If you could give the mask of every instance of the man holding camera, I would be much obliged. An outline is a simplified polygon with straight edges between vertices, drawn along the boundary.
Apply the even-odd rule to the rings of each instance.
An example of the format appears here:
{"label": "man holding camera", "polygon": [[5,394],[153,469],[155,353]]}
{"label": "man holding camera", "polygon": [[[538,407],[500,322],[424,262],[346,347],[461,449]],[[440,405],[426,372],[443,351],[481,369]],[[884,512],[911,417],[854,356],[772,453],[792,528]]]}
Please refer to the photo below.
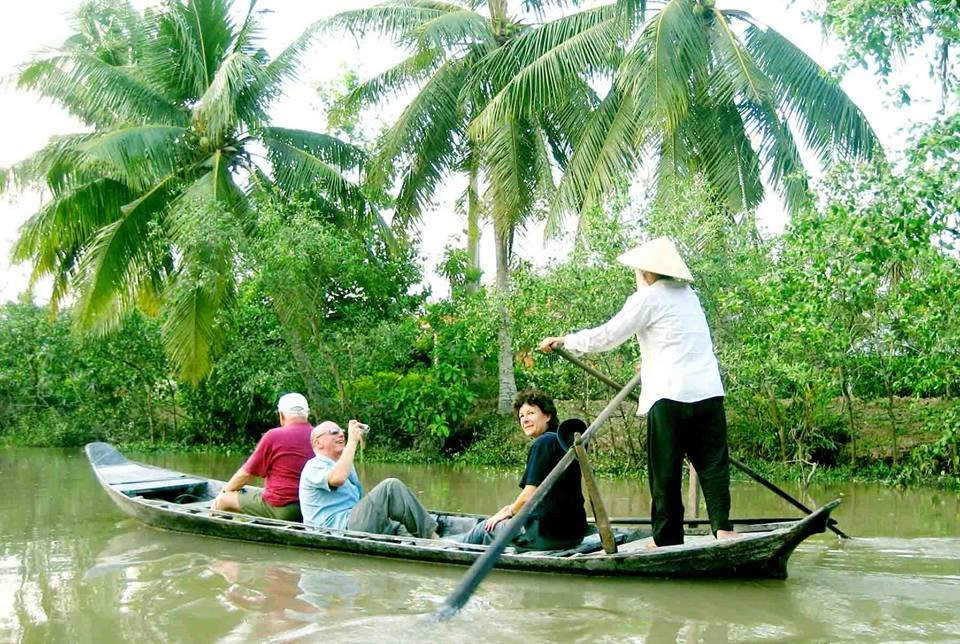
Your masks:
{"label": "man holding camera", "polygon": [[423,538],[436,538],[437,521],[426,510],[408,487],[396,478],[384,479],[365,496],[354,465],[355,454],[359,443],[364,440],[367,427],[356,420],[349,420],[347,432],[332,421],[324,421],[312,429],[310,440],[315,456],[307,462],[301,474],[299,489],[300,506],[305,522],[311,526],[385,534],[393,533],[397,523],[402,524],[411,535]]}

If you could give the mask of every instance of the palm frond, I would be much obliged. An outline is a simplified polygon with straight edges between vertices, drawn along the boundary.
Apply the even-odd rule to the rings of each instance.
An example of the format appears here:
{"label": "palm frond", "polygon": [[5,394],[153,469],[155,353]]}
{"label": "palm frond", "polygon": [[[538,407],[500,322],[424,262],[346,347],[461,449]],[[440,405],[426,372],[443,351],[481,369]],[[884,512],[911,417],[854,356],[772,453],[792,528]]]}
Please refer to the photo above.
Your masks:
{"label": "palm frond", "polygon": [[51,137],[46,145],[36,152],[7,169],[9,183],[13,188],[21,190],[29,186],[45,182],[55,195],[67,186],[84,164],[84,155],[79,148],[94,135],[83,133]]}
{"label": "palm frond", "polygon": [[392,167],[403,158],[400,189],[395,204],[395,212],[400,224],[417,221],[422,217],[442,179],[458,165],[462,157],[463,121],[458,97],[465,82],[467,66],[460,61],[449,61],[437,70],[392,126],[382,136],[379,152],[371,169],[370,180],[374,186],[383,185]]}
{"label": "palm frond", "polygon": [[170,3],[167,10],[158,15],[157,36],[147,50],[144,62],[151,77],[162,80],[167,94],[173,96],[182,103],[189,104],[203,96],[212,82],[221,63],[234,49],[235,35],[231,17],[229,0],[192,0],[184,3]]}
{"label": "palm frond", "polygon": [[760,165],[739,112],[732,102],[722,102],[717,104],[696,105],[691,111],[689,117],[664,141],[658,173],[658,183],[662,191],[677,185],[684,185],[683,181],[699,174],[705,178],[709,189],[726,207],[730,213],[744,212],[759,205],[764,193],[760,177]]}
{"label": "palm frond", "polygon": [[760,160],[752,146],[741,116],[733,103],[722,103],[711,109],[698,110],[697,117],[692,123],[699,159],[698,169],[703,172],[710,186],[723,202],[730,213],[746,212],[758,207],[764,196],[764,189],[761,180]]}
{"label": "palm frond", "polygon": [[162,336],[167,353],[173,364],[177,366],[180,377],[189,382],[198,382],[209,373],[212,363],[212,355],[216,340],[216,314],[224,307],[225,294],[179,274],[177,279],[166,295],[163,312]]}
{"label": "palm frond", "polygon": [[68,54],[59,54],[24,66],[18,75],[17,88],[34,91],[62,105],[67,111],[91,125],[103,127],[116,124],[134,117],[141,118],[150,122],[186,125],[186,112],[137,76],[128,68],[112,66],[90,54],[83,52],[72,52]]}
{"label": "palm frond", "polygon": [[140,13],[135,10],[130,2],[115,1],[107,3],[96,3],[90,2],[82,4],[72,18],[71,23],[75,31],[63,44],[62,49],[91,53],[108,64],[116,66],[128,65],[138,59],[148,31]]}
{"label": "palm frond", "polygon": [[708,82],[712,99],[717,103],[732,102],[741,97],[754,102],[761,102],[773,100],[773,83],[759,68],[751,53],[744,48],[723,13],[715,12],[715,19],[711,21],[710,35],[715,64]]}
{"label": "palm frond", "polygon": [[483,48],[496,48],[497,42],[488,20],[473,11],[463,9],[461,10],[444,12],[419,24],[410,34],[416,39],[417,47],[430,49],[437,48],[446,50],[477,45]]}
{"label": "palm frond", "polygon": [[624,95],[614,86],[591,117],[569,161],[552,203],[548,225],[555,227],[563,214],[570,211],[581,213],[622,184],[625,178],[632,174],[639,161],[646,135],[650,127],[646,113],[638,107],[632,95]]}
{"label": "palm frond", "polygon": [[273,142],[280,142],[301,149],[309,151],[323,161],[336,167],[340,172],[347,172],[357,168],[366,162],[367,154],[362,148],[331,135],[311,131],[278,127],[268,127],[263,130],[265,138]]}
{"label": "palm frond", "polygon": [[396,65],[360,84],[339,101],[339,107],[349,111],[358,110],[372,104],[378,103],[387,98],[402,94],[407,89],[425,82],[444,62],[443,51],[435,49],[418,49],[416,52]]}
{"label": "palm frond", "polygon": [[542,153],[544,149],[534,129],[529,122],[518,121],[502,123],[493,131],[483,145],[482,152],[487,171],[488,186],[486,198],[491,205],[491,215],[495,226],[501,230],[501,234],[507,234],[533,214],[542,195],[537,191],[543,184]]}
{"label": "palm frond", "polygon": [[469,61],[451,60],[444,63],[428,80],[420,91],[405,108],[397,120],[382,136],[378,146],[379,151],[371,166],[369,180],[374,187],[384,186],[398,161],[405,155],[410,155],[409,171],[403,181],[396,210],[403,221],[417,220],[428,203],[439,180],[458,159],[455,149],[462,136],[462,118],[459,97],[470,70]]}
{"label": "palm frond", "polygon": [[[208,170],[199,176],[186,188],[172,205],[172,211],[174,214],[184,211],[180,201],[205,204],[219,212],[229,212],[232,217],[230,226],[242,224],[238,234],[253,232],[254,221],[248,205],[246,195],[234,182],[231,172],[231,158],[221,150],[215,150],[212,154],[201,166]],[[176,234],[171,226],[171,231],[176,241]]]}
{"label": "palm frond", "polygon": [[616,8],[623,26],[624,34],[631,34],[641,25],[645,22],[647,5],[647,0],[616,0]]}
{"label": "palm frond", "polygon": [[342,12],[320,23],[320,28],[326,30],[337,30],[348,31],[358,38],[373,34],[380,34],[393,37],[397,42],[414,43],[417,39],[416,32],[422,25],[447,13],[461,12],[464,8],[453,3],[428,0],[395,0],[366,8]]}
{"label": "palm frond", "polygon": [[566,168],[569,158],[587,127],[593,112],[599,104],[599,100],[592,88],[585,82],[571,85],[566,101],[558,105],[543,109],[538,117],[538,121],[547,138],[554,161],[561,170]]}
{"label": "palm frond", "polygon": [[11,249],[11,259],[15,262],[32,262],[31,284],[47,276],[53,279],[52,301],[54,305],[68,292],[77,268],[77,262],[100,229],[119,218],[122,207],[134,197],[127,185],[108,178],[94,178],[84,183],[63,188],[58,195],[20,226],[18,238]]}
{"label": "palm frond", "polygon": [[766,103],[748,103],[744,106],[747,126],[759,137],[759,156],[764,159],[764,167],[771,183],[783,197],[789,213],[796,213],[811,200],[808,177],[792,134],[788,126],[778,115],[773,105]]}
{"label": "palm frond", "polygon": [[281,52],[266,65],[266,72],[263,77],[266,82],[265,86],[255,88],[258,92],[270,97],[271,100],[279,94],[281,85],[286,81],[296,79],[303,54],[307,51],[317,36],[320,27],[318,23],[313,23]]}
{"label": "palm frond", "polygon": [[229,54],[217,69],[210,83],[192,111],[194,128],[200,135],[208,137],[215,146],[221,144],[243,124],[257,129],[266,119],[265,105],[261,104],[265,97],[259,93],[252,93],[248,91],[250,84],[261,87],[266,85],[263,68],[254,60],[243,52],[236,51]]}
{"label": "palm frond", "polygon": [[687,113],[696,88],[703,87],[708,76],[709,46],[702,20],[693,12],[694,0],[669,0],[664,8],[647,24],[638,41],[626,56],[618,71],[617,83],[621,91],[630,94],[637,104],[650,102],[649,120],[661,120],[667,131],[674,129]]}
{"label": "palm frond", "polygon": [[596,71],[616,66],[622,53],[615,8],[607,5],[553,21],[516,38],[510,43],[492,53],[479,63],[473,82],[487,88],[493,96],[470,126],[470,136],[480,139],[501,120],[507,117],[524,118],[545,107],[551,107],[565,101],[571,90]]}
{"label": "palm frond", "polygon": [[115,167],[114,176],[123,176],[130,187],[134,189],[145,189],[159,178],[176,173],[183,161],[181,148],[176,145],[187,133],[186,128],[164,125],[135,125],[121,127],[88,137],[78,149],[89,158]]}
{"label": "palm frond", "polygon": [[522,11],[527,13],[531,13],[538,17],[543,17],[546,13],[547,9],[551,7],[561,9],[565,9],[573,7],[577,7],[582,4],[582,0],[522,0],[520,4]]}
{"label": "palm frond", "polygon": [[774,81],[774,94],[785,108],[788,118],[795,118],[800,123],[805,140],[810,147],[817,152],[824,163],[828,161],[831,150],[838,149],[844,154],[861,159],[869,158],[876,154],[882,154],[880,143],[864,114],[834,80],[813,60],[775,30],[760,28],[749,22],[745,36],[746,44],[760,67]]}
{"label": "palm frond", "polygon": [[170,175],[156,183],[152,188],[121,208],[121,216],[114,221],[100,228],[80,259],[78,266],[78,291],[82,294],[78,301],[76,322],[81,326],[99,331],[110,329],[120,322],[124,314],[136,304],[139,282],[150,274],[149,262],[153,227],[159,225],[164,209],[177,182],[176,176]]}
{"label": "palm frond", "polygon": [[331,198],[340,210],[354,213],[360,218],[365,210],[365,196],[359,185],[346,178],[343,173],[353,167],[353,162],[363,157],[360,150],[333,137],[299,130],[289,130],[269,127],[262,138],[274,171],[275,183],[287,192],[305,190],[324,194]]}

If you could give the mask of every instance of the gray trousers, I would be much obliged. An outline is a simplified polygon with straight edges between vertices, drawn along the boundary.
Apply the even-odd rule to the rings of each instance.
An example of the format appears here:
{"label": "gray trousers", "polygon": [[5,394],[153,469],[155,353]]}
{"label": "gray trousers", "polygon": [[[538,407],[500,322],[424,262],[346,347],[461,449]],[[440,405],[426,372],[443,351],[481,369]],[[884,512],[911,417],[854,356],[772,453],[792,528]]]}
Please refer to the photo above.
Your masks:
{"label": "gray trousers", "polygon": [[350,513],[346,529],[381,534],[394,534],[395,523],[401,523],[411,535],[427,539],[436,531],[437,521],[427,511],[408,487],[396,478],[389,478],[382,481],[360,500]]}

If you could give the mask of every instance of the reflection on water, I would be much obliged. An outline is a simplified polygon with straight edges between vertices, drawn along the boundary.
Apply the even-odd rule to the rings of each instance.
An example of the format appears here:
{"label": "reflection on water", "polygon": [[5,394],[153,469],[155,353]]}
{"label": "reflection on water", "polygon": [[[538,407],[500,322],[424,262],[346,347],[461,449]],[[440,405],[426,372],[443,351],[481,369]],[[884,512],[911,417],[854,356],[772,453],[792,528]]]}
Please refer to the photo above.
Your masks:
{"label": "reflection on water", "polygon": [[[0,451],[0,470],[7,489],[0,497],[0,641],[46,642],[179,641],[191,642],[304,641],[462,641],[479,637],[492,641],[607,641],[692,642],[832,640],[960,640],[960,503],[956,495],[926,491],[903,492],[866,486],[814,489],[809,504],[842,495],[846,501],[836,516],[845,532],[862,537],[844,543],[824,534],[804,543],[791,560],[788,581],[682,581],[578,578],[511,572],[493,572],[458,618],[442,625],[426,620],[465,574],[462,568],[242,543],[157,531],[124,517],[97,486],[80,451],[6,449]],[[488,513],[516,495],[516,473],[433,467],[366,465],[361,472],[367,487],[392,474],[404,478],[430,507]],[[648,501],[642,481],[603,481],[602,490],[614,515],[645,515]],[[739,484],[733,489],[734,515],[792,515],[790,508],[757,485]],[[142,460],[224,478],[234,471],[240,458],[148,455]]]}

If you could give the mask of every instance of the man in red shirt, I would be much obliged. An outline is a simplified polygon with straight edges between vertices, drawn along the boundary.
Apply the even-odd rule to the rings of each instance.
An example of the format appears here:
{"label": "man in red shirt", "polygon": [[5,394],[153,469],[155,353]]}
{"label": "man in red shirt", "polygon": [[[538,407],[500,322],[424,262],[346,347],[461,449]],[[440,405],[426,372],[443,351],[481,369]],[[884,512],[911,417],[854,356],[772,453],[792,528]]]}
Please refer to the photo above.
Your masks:
{"label": "man in red shirt", "polygon": [[[211,509],[229,511],[290,521],[302,521],[298,497],[300,475],[305,463],[314,456],[310,440],[311,426],[308,421],[309,408],[306,399],[299,392],[282,395],[278,402],[280,426],[266,432],[257,445],[253,453],[224,486],[212,503]],[[247,490],[244,486],[255,476],[265,479],[263,491]]]}

